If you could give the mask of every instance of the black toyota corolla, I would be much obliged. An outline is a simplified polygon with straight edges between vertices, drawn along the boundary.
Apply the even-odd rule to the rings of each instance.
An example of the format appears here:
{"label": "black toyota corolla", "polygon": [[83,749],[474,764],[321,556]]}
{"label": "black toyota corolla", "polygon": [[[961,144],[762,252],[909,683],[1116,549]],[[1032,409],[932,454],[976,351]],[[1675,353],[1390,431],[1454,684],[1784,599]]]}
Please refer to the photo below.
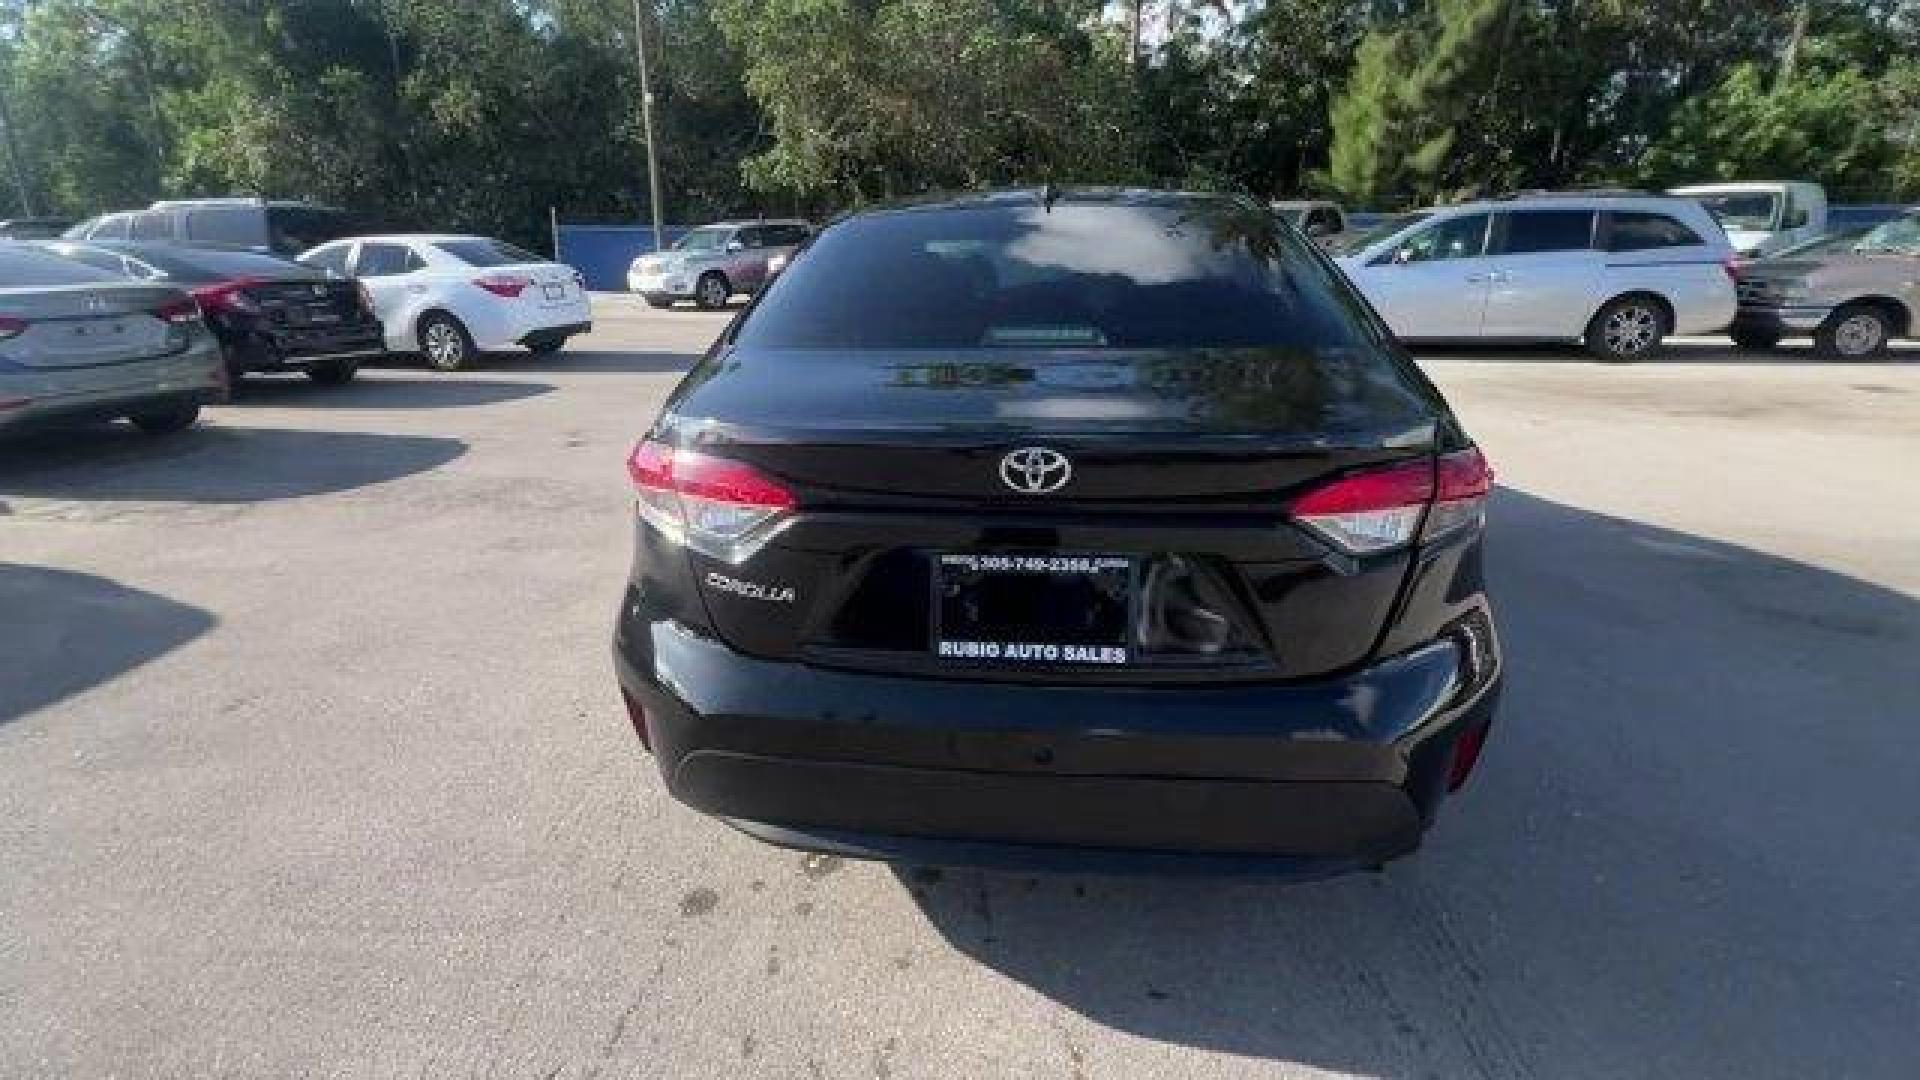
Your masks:
{"label": "black toyota corolla", "polygon": [[637,497],[637,548],[614,639],[618,674],[635,728],[677,798],[769,842],[806,849],[925,864],[1247,866],[1315,874],[1376,865],[1415,849],[1442,802],[1473,770],[1493,717],[1502,664],[1482,579],[1483,512],[1492,476],[1480,450],[1361,298],[1311,245],[1250,201],[1140,190],[1048,190],[981,194],[861,212],[827,227],[730,327],[677,389],[627,463]]}

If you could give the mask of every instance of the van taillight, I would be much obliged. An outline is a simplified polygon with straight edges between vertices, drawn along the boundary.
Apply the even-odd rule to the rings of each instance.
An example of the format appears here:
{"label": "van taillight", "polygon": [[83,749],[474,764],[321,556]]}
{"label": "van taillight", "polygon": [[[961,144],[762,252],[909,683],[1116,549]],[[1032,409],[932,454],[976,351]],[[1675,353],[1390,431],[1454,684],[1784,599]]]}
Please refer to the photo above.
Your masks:
{"label": "van taillight", "polygon": [[1493,474],[1477,447],[1430,458],[1353,474],[1334,480],[1295,499],[1288,507],[1294,518],[1348,554],[1370,554],[1402,546],[1417,538],[1432,539],[1481,521]]}

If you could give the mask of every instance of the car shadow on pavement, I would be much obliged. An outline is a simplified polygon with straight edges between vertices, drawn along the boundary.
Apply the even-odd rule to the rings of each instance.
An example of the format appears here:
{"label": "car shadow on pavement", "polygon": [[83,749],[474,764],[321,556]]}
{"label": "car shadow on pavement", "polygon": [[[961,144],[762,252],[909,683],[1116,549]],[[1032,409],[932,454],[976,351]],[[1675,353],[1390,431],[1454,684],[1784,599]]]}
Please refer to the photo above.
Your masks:
{"label": "car shadow on pavement", "polygon": [[122,423],[41,432],[0,441],[0,529],[21,500],[167,501],[223,504],[252,502],[338,492],[395,479],[435,468],[464,454],[467,444],[457,439],[345,431],[303,430],[208,424],[160,438],[149,437]]}
{"label": "car shadow on pavement", "polygon": [[44,567],[0,562],[0,693],[0,726],[113,678],[169,652],[207,632],[216,622],[209,612],[92,575]]}
{"label": "car shadow on pavement", "polygon": [[1426,849],[1384,871],[1311,884],[1234,879],[1048,876],[962,870],[897,872],[933,926],[957,949],[1098,1025],[1167,1043],[1380,1077],[1910,1077],[1914,1019],[1920,1011],[1920,810],[1911,788],[1920,767],[1920,599],[1789,559],[1503,490],[1493,508],[1488,565],[1507,652],[1507,696],[1485,761],[1467,789],[1445,808]]}
{"label": "car shadow on pavement", "polygon": [[543,395],[556,390],[552,384],[542,383],[441,377],[423,378],[363,377],[341,387],[319,387],[304,379],[248,379],[237,388],[230,405],[239,406],[268,406],[328,410],[359,409],[434,409],[495,405]]}

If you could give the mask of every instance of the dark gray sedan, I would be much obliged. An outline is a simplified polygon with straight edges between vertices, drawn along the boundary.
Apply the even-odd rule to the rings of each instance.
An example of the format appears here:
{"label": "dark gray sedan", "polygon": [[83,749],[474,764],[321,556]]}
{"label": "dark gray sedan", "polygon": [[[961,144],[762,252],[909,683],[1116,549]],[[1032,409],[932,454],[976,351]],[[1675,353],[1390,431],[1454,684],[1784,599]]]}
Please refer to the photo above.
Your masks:
{"label": "dark gray sedan", "polygon": [[193,298],[175,287],[134,282],[21,245],[0,241],[0,433],[46,421],[128,418],[143,430],[158,434],[191,427],[203,405],[225,400],[229,390],[220,348]]}

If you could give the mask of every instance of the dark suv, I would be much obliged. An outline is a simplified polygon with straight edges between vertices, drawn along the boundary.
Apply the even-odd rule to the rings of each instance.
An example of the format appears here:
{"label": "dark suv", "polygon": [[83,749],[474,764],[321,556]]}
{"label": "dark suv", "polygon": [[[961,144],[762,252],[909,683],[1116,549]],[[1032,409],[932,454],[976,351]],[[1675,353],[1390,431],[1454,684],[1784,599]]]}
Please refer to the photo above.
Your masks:
{"label": "dark suv", "polygon": [[297,201],[250,198],[215,198],[159,201],[146,210],[106,214],[79,223],[61,235],[68,240],[117,241],[239,248],[292,258],[314,246],[368,229],[344,210]]}
{"label": "dark suv", "polygon": [[1262,207],[1237,198],[1137,191],[1000,192],[865,212],[833,224],[729,328],[676,390],[627,463],[638,502],[635,558],[614,634],[618,674],[633,723],[675,797],[775,844],[922,863],[1244,865],[1314,874],[1374,865],[1414,849],[1445,798],[1472,771],[1492,721],[1502,665],[1480,567],[1490,469],[1449,408],[1329,261]]}

